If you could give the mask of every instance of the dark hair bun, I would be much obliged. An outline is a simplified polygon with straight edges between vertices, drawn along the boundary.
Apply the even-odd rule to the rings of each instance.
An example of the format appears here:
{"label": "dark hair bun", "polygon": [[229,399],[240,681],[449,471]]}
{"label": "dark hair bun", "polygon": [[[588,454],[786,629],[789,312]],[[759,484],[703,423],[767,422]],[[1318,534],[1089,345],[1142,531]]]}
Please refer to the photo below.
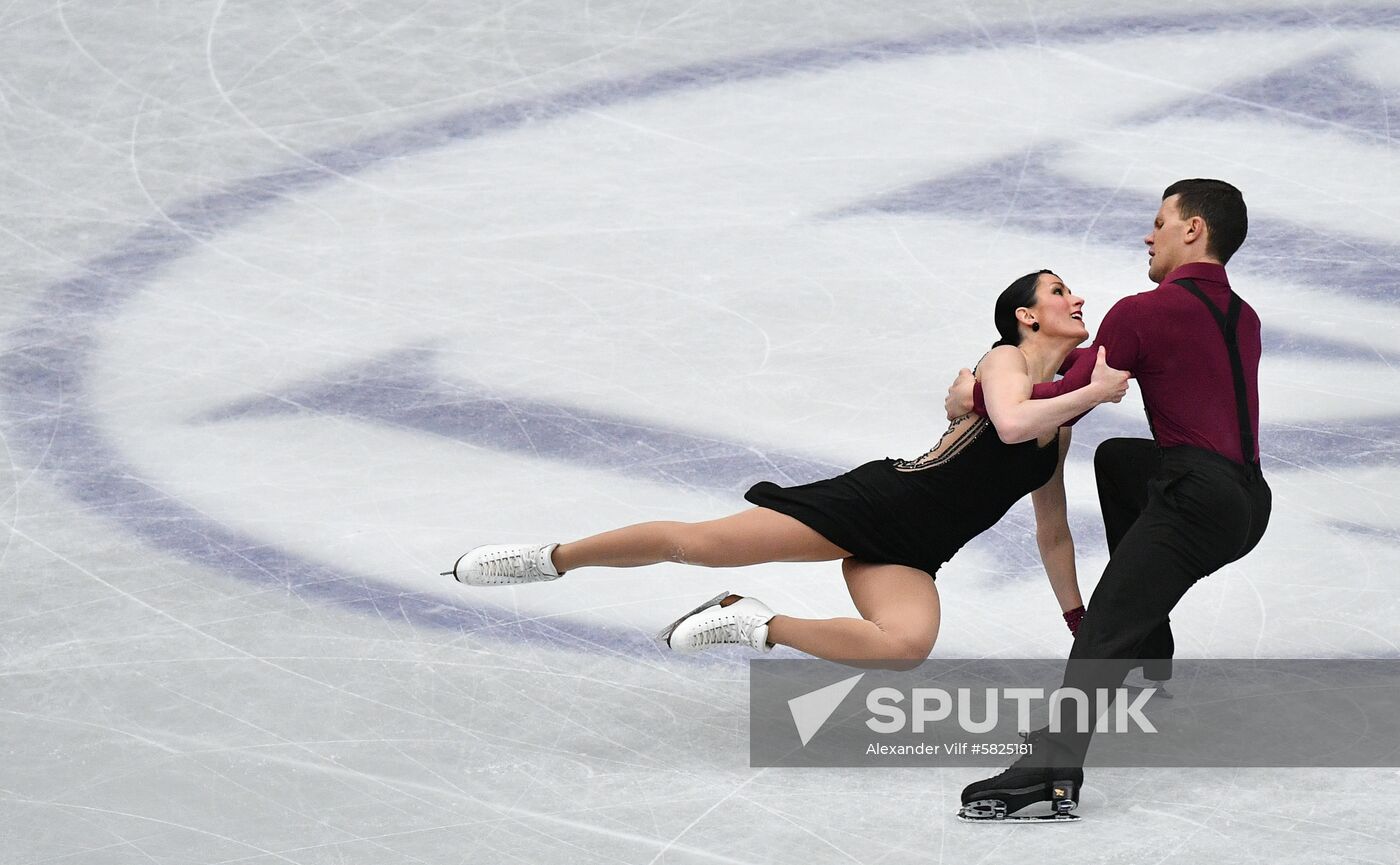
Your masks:
{"label": "dark hair bun", "polygon": [[1040,276],[1044,274],[1054,274],[1049,269],[1042,270],[1022,276],[1011,283],[999,296],[994,307],[994,323],[1001,338],[993,344],[993,348],[1003,345],[1018,346],[1021,341],[1020,327],[1015,313],[1018,308],[1035,306],[1036,300],[1036,287]]}

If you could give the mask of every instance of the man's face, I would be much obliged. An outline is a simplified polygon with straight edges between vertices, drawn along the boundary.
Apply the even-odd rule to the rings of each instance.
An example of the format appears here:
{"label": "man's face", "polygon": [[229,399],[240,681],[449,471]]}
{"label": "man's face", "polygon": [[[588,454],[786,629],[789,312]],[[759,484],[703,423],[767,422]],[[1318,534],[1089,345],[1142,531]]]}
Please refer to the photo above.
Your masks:
{"label": "man's face", "polygon": [[1149,250],[1149,261],[1148,278],[1155,283],[1160,283],[1172,270],[1186,262],[1189,252],[1186,240],[1187,234],[1195,231],[1191,222],[1182,220],[1177,207],[1179,196],[1173,195],[1163,200],[1155,217],[1153,229],[1143,238]]}

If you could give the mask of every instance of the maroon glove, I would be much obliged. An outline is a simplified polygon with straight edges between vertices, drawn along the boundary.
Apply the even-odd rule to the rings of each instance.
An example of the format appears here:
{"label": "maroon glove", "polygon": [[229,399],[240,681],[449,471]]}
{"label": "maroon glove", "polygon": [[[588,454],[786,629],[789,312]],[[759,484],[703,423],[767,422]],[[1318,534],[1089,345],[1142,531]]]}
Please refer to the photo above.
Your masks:
{"label": "maroon glove", "polygon": [[1063,613],[1063,617],[1072,635],[1076,636],[1082,620],[1086,611],[1083,605]]}

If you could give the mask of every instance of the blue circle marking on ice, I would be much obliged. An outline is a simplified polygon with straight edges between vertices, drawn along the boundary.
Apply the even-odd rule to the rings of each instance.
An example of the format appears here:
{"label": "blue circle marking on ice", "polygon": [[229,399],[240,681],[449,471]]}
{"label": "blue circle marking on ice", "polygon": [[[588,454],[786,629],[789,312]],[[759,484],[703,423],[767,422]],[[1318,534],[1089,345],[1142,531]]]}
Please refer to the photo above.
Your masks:
{"label": "blue circle marking on ice", "polygon": [[[460,606],[383,581],[353,577],[214,521],[175,497],[153,489],[112,444],[84,395],[99,328],[163,269],[263,211],[386,162],[596,108],[739,82],[931,54],[948,54],[1056,40],[1064,44],[1112,36],[1194,32],[1206,25],[1219,29],[1397,28],[1400,13],[1373,9],[1335,12],[1324,22],[1311,12],[1247,13],[1181,20],[1140,19],[1079,24],[1047,29],[1024,27],[793,51],[686,67],[625,80],[597,82],[556,96],[478,110],[387,133],[306,158],[307,164],[251,179],[178,208],[43,294],[3,364],[12,446],[33,464],[47,467],[75,498],[118,521],[142,540],[208,567],[276,584],[379,615],[397,615],[417,624],[476,630],[559,645],[633,651],[649,645],[642,635],[559,618],[523,619],[510,611]],[[431,350],[406,350],[375,359],[339,379],[219,408],[199,421],[274,415],[291,402],[316,411],[384,421],[497,449],[582,461],[590,466],[706,488],[732,490],[758,475],[806,479],[838,468],[815,458],[761,452],[752,445],[610,416],[520,399],[503,406],[486,391],[442,394],[424,366]],[[1033,149],[832,210],[825,219],[872,213],[936,213],[1120,245],[1143,230],[1136,214],[1151,213],[1155,201],[1089,184],[1069,185],[1043,149]],[[1389,94],[1353,78],[1326,55],[1192,102],[1191,113],[1275,112],[1299,124],[1346,128],[1350,134],[1395,140],[1366,105]],[[1270,256],[1250,262],[1254,272],[1302,277],[1330,287],[1394,299],[1400,246],[1266,219],[1251,225],[1251,246],[1267,246]],[[1309,429],[1267,428],[1263,435],[1268,455],[1307,461],[1393,460],[1400,420],[1390,415],[1347,426],[1345,436]],[[1269,349],[1330,358],[1375,357],[1375,351],[1315,336],[1273,332]],[[1028,197],[1053,192],[1065,205],[1053,211],[1017,205]],[[640,442],[658,454],[658,460],[640,463],[627,452]],[[1346,257],[1322,260],[1315,255],[1340,241]],[[1101,213],[1085,227],[1084,210]]]}

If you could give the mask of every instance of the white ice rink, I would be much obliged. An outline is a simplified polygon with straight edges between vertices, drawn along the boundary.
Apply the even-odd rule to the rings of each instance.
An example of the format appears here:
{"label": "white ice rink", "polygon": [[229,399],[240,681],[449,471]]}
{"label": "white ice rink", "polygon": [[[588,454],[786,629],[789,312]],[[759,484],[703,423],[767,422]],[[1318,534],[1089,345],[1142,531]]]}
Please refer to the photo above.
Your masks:
{"label": "white ice rink", "polygon": [[[564,540],[642,519],[705,519],[734,512],[751,482],[812,480],[878,457],[917,457],[941,435],[944,387],[993,342],[992,300],[1017,275],[1050,266],[1086,299],[1090,330],[1115,299],[1149,288],[1143,243],[1162,188],[1179,177],[1220,176],[1243,188],[1251,210],[1251,237],[1229,267],[1234,285],[1265,321],[1261,447],[1275,499],[1271,528],[1255,553],[1196,586],[1174,615],[1178,653],[1190,657],[1400,657],[1400,11],[1393,2],[1084,3],[367,2],[14,0],[0,5],[0,524],[0,863],[793,863],[1400,862],[1400,770],[1091,770],[1077,826],[968,826],[954,820],[959,790],[982,771],[750,769],[747,654],[681,660],[649,642],[653,630],[721,589],[745,590],[787,614],[852,615],[836,564],[707,571],[676,566],[589,572],[518,590],[467,589],[437,575],[467,548],[485,542]],[[1037,559],[1028,507],[1020,506],[939,573],[944,616],[937,657],[1064,657],[1070,643]],[[1085,596],[1106,559],[1091,469],[1093,445],[1109,435],[1146,433],[1136,396],[1079,424],[1067,474]]]}

